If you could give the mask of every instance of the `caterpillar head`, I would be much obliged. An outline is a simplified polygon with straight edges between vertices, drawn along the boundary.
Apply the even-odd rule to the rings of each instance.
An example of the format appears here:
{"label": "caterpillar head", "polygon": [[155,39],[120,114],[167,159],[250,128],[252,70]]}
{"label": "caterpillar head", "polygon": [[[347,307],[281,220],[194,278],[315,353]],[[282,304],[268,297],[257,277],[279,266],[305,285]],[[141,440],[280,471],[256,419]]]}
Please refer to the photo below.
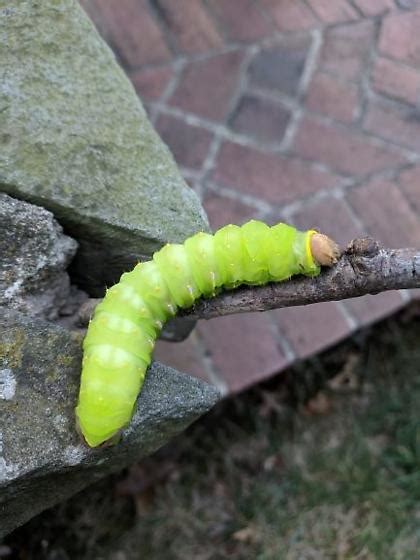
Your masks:
{"label": "caterpillar head", "polygon": [[324,234],[314,233],[311,238],[311,249],[312,255],[315,261],[322,266],[330,267],[337,263],[341,255],[341,251],[338,245],[330,238]]}

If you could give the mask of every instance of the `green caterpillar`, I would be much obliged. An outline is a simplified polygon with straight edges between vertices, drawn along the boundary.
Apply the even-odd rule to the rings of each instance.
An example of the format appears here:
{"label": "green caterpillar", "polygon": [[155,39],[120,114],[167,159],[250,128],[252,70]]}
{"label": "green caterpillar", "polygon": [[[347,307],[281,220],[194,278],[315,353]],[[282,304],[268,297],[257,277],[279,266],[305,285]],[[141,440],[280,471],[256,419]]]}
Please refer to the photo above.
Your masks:
{"label": "green caterpillar", "polygon": [[151,359],[154,344],[165,322],[176,314],[178,308],[190,308],[199,297],[212,297],[222,288],[231,289],[241,284],[257,285],[285,280],[296,274],[315,276],[319,274],[321,264],[333,264],[337,253],[330,254],[330,262],[320,257],[314,258],[314,237],[329,239],[313,230],[301,232],[288,225],[281,223],[271,227],[261,222],[252,220],[242,226],[226,225],[213,235],[201,232],[189,238],[182,244],[168,244],[154,254],[152,260],[138,265],[131,271],[122,275],[119,283],[110,288],[102,301],[96,308],[83,343],[84,352],[79,399],[76,414],[79,428],[89,446],[95,447],[115,437],[129,421]]}

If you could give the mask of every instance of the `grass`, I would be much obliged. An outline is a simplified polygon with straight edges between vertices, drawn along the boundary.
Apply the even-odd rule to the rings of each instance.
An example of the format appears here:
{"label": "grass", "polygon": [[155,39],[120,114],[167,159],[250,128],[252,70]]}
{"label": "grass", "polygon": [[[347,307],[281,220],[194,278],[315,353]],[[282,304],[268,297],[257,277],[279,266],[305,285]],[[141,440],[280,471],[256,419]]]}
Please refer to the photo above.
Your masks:
{"label": "grass", "polygon": [[7,538],[5,543],[10,549],[10,558],[73,559],[224,560],[302,560],[347,559],[418,560],[420,546],[420,319],[414,313],[409,321],[406,314],[385,323],[359,338],[287,372],[285,376],[223,403],[175,441],[154,456],[119,476],[109,479],[34,520]]}

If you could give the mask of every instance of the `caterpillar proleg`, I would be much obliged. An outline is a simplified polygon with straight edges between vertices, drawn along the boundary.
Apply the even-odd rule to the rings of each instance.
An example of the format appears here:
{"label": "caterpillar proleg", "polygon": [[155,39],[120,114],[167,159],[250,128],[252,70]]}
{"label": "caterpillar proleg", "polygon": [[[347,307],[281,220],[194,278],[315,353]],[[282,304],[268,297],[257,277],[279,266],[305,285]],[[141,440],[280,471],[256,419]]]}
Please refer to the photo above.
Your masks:
{"label": "caterpillar proleg", "polygon": [[289,225],[280,223],[271,227],[262,222],[253,220],[241,226],[228,225],[218,230],[214,235],[201,232],[189,238],[182,244],[168,244],[154,254],[151,261],[138,264],[132,271],[122,275],[119,282],[108,290],[103,300],[96,308],[83,343],[84,352],[79,399],[76,411],[78,425],[88,445],[94,447],[110,440],[130,421],[134,405],[143,383],[146,371],[150,363],[154,344],[165,322],[181,308],[191,307],[198,298],[214,296],[221,288],[232,289],[241,284],[255,285],[284,281],[297,274],[315,276],[319,274],[321,265],[331,265],[338,259],[338,249],[334,242],[313,230],[302,232]]}

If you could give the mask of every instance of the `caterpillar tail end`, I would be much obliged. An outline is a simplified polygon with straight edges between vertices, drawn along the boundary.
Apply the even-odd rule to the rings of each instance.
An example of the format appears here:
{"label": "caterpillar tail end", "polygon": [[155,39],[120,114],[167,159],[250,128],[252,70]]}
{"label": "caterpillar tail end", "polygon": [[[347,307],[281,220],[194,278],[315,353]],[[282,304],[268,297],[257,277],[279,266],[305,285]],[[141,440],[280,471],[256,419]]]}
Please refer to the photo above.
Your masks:
{"label": "caterpillar tail end", "polygon": [[117,444],[120,442],[122,435],[122,429],[117,431],[107,439],[104,440],[103,438],[100,439],[94,436],[91,436],[84,432],[82,429],[79,418],[76,412],[76,422],[75,420],[76,431],[84,444],[91,448],[103,448],[112,446]]}
{"label": "caterpillar tail end", "polygon": [[314,260],[320,265],[330,267],[337,263],[342,253],[337,243],[326,235],[314,232],[310,239],[310,249]]}

